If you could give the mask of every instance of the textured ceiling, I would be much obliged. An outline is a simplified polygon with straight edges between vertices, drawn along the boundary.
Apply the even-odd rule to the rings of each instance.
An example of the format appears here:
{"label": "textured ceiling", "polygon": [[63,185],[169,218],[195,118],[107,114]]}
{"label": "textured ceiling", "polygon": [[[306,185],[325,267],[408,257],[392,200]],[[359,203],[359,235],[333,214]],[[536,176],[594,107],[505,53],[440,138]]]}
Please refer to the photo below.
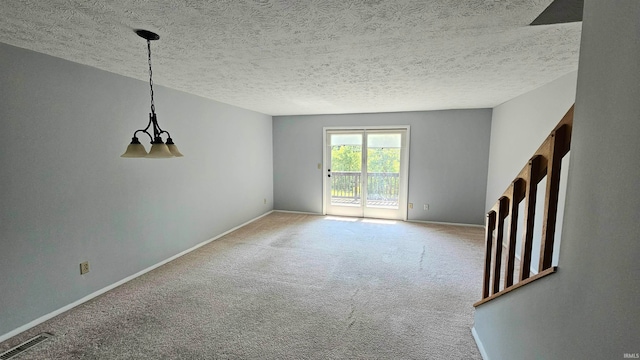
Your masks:
{"label": "textured ceiling", "polygon": [[157,32],[162,38],[152,43],[154,83],[271,115],[379,112],[492,107],[577,69],[581,23],[528,26],[552,1],[548,0],[228,0],[212,1],[184,0],[91,0],[2,0],[0,4],[0,42],[40,52],[138,79],[147,80],[146,43],[132,29],[141,28]]}

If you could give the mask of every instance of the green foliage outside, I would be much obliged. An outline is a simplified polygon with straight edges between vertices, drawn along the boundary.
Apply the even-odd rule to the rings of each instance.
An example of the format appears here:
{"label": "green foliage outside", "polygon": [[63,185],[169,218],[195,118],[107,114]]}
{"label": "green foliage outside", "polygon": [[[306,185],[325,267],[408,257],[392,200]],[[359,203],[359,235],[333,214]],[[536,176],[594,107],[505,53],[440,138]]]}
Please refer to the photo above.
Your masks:
{"label": "green foliage outside", "polygon": [[361,146],[355,145],[343,145],[341,146],[332,146],[331,153],[331,166],[333,172],[346,172],[361,171]]}
{"label": "green foliage outside", "polygon": [[[367,169],[369,173],[399,173],[400,165],[400,148],[368,148],[368,167]],[[331,150],[331,164],[333,172],[357,172],[361,171],[361,146],[357,145],[343,145],[341,146],[333,146]]]}
{"label": "green foliage outside", "polygon": [[367,169],[369,173],[399,173],[400,169],[400,148],[369,148],[367,153],[368,163],[368,167]]}

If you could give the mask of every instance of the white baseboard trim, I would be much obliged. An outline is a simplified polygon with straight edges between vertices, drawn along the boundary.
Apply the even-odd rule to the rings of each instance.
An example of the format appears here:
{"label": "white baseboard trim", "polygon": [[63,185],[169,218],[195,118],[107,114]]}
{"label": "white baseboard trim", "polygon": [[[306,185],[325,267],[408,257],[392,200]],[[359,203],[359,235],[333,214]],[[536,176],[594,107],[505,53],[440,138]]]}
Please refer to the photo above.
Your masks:
{"label": "white baseboard trim", "polygon": [[[408,222],[422,223],[429,224],[451,225],[460,226],[480,228],[484,228],[486,225],[470,224],[461,223],[439,222],[434,221],[414,220],[405,220]],[[285,210],[273,210],[273,212],[287,213],[298,214],[312,215],[321,216],[325,216],[325,214],[312,212],[293,211]],[[397,221],[402,221],[401,219]]]}
{"label": "white baseboard trim", "polygon": [[489,358],[480,339],[479,338],[477,333],[474,326],[473,328],[472,326],[471,331],[472,335],[476,343],[483,360],[489,360]]}
{"label": "white baseboard trim", "polygon": [[169,258],[138,272],[119,281],[90,294],[74,302],[36,319],[7,333],[0,336],[0,343],[8,339],[32,328],[54,317],[67,311],[92,299],[132,280],[163,265],[176,259],[201,247],[230,233],[272,213],[273,209],[261,215],[231,229],[216,236],[210,239],[200,243]]}
{"label": "white baseboard trim", "polygon": [[480,228],[485,228],[485,225],[471,224],[461,223],[441,222],[432,221],[418,220],[406,220],[409,222],[432,224],[449,225],[462,226]]}
{"label": "white baseboard trim", "polygon": [[296,214],[313,215],[320,216],[324,215],[322,213],[308,212],[297,211],[279,210],[273,210],[273,212],[287,213]]}

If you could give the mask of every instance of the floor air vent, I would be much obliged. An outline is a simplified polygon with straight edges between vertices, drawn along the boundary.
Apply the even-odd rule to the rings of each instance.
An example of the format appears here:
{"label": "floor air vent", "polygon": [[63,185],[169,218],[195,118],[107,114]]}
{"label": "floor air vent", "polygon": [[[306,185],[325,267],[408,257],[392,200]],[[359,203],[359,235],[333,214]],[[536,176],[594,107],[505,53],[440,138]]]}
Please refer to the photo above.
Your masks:
{"label": "floor air vent", "polygon": [[0,360],[5,360],[10,359],[16,356],[38,344],[44,341],[53,336],[52,334],[48,333],[42,333],[32,338],[21,344],[1,354],[0,355]]}

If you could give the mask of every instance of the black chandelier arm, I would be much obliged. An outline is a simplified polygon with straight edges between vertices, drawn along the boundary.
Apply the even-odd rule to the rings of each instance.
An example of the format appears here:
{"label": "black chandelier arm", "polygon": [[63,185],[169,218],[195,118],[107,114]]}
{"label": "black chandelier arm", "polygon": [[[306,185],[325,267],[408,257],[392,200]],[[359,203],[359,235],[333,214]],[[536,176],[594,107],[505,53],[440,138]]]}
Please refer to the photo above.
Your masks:
{"label": "black chandelier arm", "polygon": [[137,138],[137,134],[140,132],[142,132],[146,134],[150,138],[151,142],[153,142],[153,138],[151,134],[145,129],[139,129],[134,132],[134,138]]}
{"label": "black chandelier arm", "polygon": [[167,131],[162,130],[159,125],[157,119],[156,114],[154,113],[152,114],[150,114],[150,122],[154,123],[153,124],[153,127],[154,137],[160,137],[160,135]]}
{"label": "black chandelier arm", "polygon": [[161,130],[158,135],[167,134],[167,137],[170,138],[171,138],[171,136],[169,132],[167,131]]}
{"label": "black chandelier arm", "polygon": [[139,132],[143,132],[148,135],[152,143],[154,139],[152,135],[150,134],[148,130],[154,122],[155,114],[151,114],[150,112],[149,117],[149,121],[146,127],[143,129],[136,130],[134,133],[134,138],[135,138],[137,133]]}

